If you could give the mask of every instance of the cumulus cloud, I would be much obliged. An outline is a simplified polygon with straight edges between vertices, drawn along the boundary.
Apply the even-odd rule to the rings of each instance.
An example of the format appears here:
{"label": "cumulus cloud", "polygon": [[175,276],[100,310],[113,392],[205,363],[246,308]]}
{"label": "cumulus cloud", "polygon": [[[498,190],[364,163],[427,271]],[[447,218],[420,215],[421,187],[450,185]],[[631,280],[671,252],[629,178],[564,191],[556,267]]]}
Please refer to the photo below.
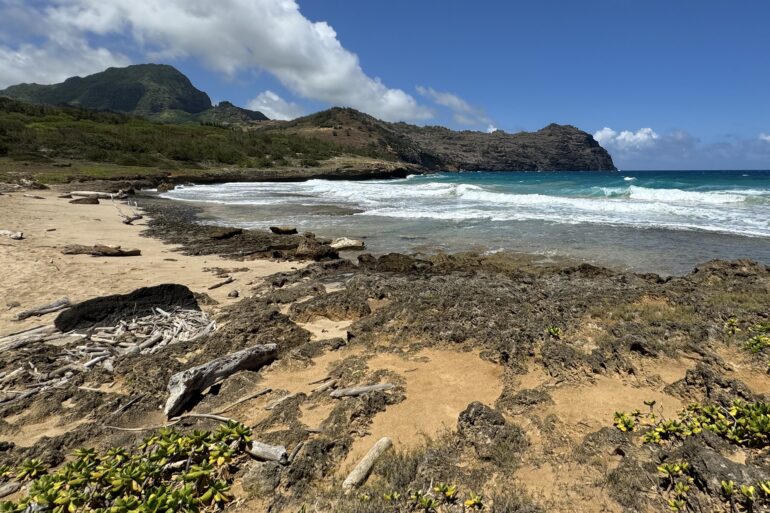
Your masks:
{"label": "cumulus cloud", "polygon": [[764,141],[770,143],[770,134],[762,133],[760,133],[758,137],[760,139],[758,140]]}
{"label": "cumulus cloud", "polygon": [[419,94],[429,99],[439,105],[446,107],[452,111],[453,117],[456,122],[462,125],[474,126],[483,125],[487,125],[491,126],[492,122],[490,118],[486,116],[483,110],[473,106],[458,96],[451,93],[438,91],[430,87],[419,86],[415,87]]}
{"label": "cumulus cloud", "polygon": [[[129,59],[122,55],[114,53],[105,48],[93,48],[82,39],[75,39],[61,44],[53,44],[49,43],[39,46],[28,44],[22,44],[15,48],[0,45],[0,88],[23,82],[40,83],[46,84],[60,82],[74,75],[86,75],[101,71],[111,66],[124,66],[129,64]],[[72,57],[77,54],[77,58]]]}
{"label": "cumulus cloud", "polygon": [[636,131],[625,130],[618,133],[609,127],[605,127],[594,134],[594,139],[607,149],[615,149],[623,151],[635,150],[648,147],[661,137],[652,128],[642,128]]}
{"label": "cumulus cloud", "polygon": [[259,111],[266,115],[269,119],[290,120],[302,116],[304,113],[302,107],[295,103],[286,101],[274,92],[268,90],[259,94],[246,105],[248,109]]}
{"label": "cumulus cloud", "polygon": [[493,133],[499,130],[498,129],[498,128],[492,124],[489,124],[486,129],[486,132],[489,133]]}
{"label": "cumulus cloud", "polygon": [[764,133],[754,139],[746,139],[734,138],[730,140],[704,143],[683,130],[675,130],[664,133],[657,132],[651,128],[619,131],[606,127],[594,133],[594,138],[606,149],[610,152],[617,166],[622,169],[767,169],[770,165],[770,137],[763,138]]}
{"label": "cumulus cloud", "polygon": [[[51,29],[45,33],[62,34],[85,41],[86,36],[122,35],[134,42],[142,54],[155,60],[189,58],[197,59],[213,70],[232,76],[245,72],[266,70],[297,95],[329,104],[351,106],[388,120],[419,120],[431,117],[431,112],[403,90],[388,87],[378,78],[369,76],[363,71],[357,55],[343,47],[332,27],[327,22],[312,22],[302,15],[296,0],[222,0],[216,3],[197,0],[110,0],[51,0],[47,6],[33,1],[23,7]],[[59,49],[57,40],[47,36],[42,44],[28,43],[14,47],[2,46],[4,58],[0,62],[0,69],[12,68],[1,72],[0,81],[15,80],[26,71],[7,55],[22,53],[27,57],[48,57],[57,50],[64,61],[77,62],[82,54],[66,48]],[[0,0],[0,5],[12,4],[18,9],[18,0]],[[86,54],[98,50],[88,46]]]}

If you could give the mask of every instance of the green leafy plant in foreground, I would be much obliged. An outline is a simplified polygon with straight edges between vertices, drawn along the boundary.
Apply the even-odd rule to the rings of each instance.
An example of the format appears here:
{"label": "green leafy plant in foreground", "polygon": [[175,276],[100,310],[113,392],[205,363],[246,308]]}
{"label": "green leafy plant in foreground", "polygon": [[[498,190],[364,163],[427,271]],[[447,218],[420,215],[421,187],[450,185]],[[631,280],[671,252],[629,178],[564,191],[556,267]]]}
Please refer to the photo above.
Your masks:
{"label": "green leafy plant in foreground", "polygon": [[[614,423],[619,430],[626,432],[640,431],[643,443],[660,444],[678,441],[705,431],[709,431],[734,444],[745,448],[764,451],[770,447],[770,405],[763,402],[747,402],[736,399],[731,406],[691,404],[679,413],[678,419],[657,418],[652,410],[655,402],[645,402],[650,408],[650,413],[641,413],[638,409],[631,413],[615,412]],[[688,496],[695,481],[690,475],[691,467],[686,461],[664,463],[657,467],[665,495],[665,500],[671,512],[688,510]],[[732,481],[721,481],[722,498],[729,501],[733,510],[736,502],[745,510],[752,511],[755,503],[770,504],[770,481],[761,481],[754,483],[737,484]]]}
{"label": "green leafy plant in foreground", "polygon": [[631,413],[615,412],[614,423],[617,428],[625,432],[635,431],[639,426],[647,427],[642,436],[643,442],[657,444],[671,440],[680,440],[707,430],[736,445],[752,448],[763,448],[770,445],[770,404],[763,402],[747,402],[736,399],[729,408],[719,405],[704,405],[693,403],[679,413],[679,419],[658,418],[652,413],[642,413],[637,410]]}
{"label": "green leafy plant in foreground", "polygon": [[17,513],[28,511],[48,511],[55,513],[97,512],[102,513],[194,513],[219,509],[231,500],[229,493],[233,461],[244,454],[251,435],[251,431],[240,423],[228,422],[215,431],[194,431],[188,435],[166,428],[147,438],[133,452],[119,447],[100,453],[92,449],[79,449],[73,453],[73,460],[54,471],[48,472],[39,460],[27,460],[20,465],[15,474],[16,479],[30,481],[27,496],[17,501],[0,502],[0,512]]}

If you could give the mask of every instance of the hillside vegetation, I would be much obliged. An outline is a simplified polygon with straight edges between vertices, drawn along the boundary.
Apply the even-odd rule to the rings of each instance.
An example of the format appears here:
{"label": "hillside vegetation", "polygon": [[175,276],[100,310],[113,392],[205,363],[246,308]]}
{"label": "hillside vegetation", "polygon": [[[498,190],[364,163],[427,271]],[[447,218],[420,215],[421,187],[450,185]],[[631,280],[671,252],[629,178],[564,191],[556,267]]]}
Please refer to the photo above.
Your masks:
{"label": "hillside vegetation", "polygon": [[315,138],[308,138],[290,134],[259,132],[200,125],[175,125],[156,123],[138,117],[75,108],[32,105],[0,97],[0,155],[19,160],[45,161],[53,159],[67,159],[109,163],[127,166],[172,167],[195,167],[205,163],[215,166],[227,165],[266,168],[294,163],[311,166],[321,160],[345,153],[345,147]]}
{"label": "hillside vegetation", "polygon": [[61,83],[52,85],[22,84],[12,86],[0,92],[2,96],[36,104],[58,106],[69,106],[136,115],[159,121],[175,123],[204,121],[222,123],[235,123],[268,120],[262,113],[239,108],[227,102],[214,107],[206,93],[195,88],[187,77],[172,66],[155,64],[141,64],[120,68],[113,68],[85,77],[72,77]]}

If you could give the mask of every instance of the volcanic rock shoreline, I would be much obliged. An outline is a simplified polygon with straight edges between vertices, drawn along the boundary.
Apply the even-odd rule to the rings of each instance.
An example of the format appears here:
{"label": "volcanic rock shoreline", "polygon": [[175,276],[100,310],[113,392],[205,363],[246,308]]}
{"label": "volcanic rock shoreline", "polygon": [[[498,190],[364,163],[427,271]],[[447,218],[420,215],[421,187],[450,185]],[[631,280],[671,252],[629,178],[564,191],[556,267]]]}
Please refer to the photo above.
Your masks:
{"label": "volcanic rock shoreline", "polygon": [[[239,501],[225,510],[296,512],[306,505],[318,511],[355,512],[410,511],[409,490],[440,497],[441,484],[458,486],[457,502],[442,499],[439,512],[455,512],[474,494],[482,495],[485,506],[492,512],[659,511],[667,508],[673,492],[658,466],[687,461],[687,502],[694,511],[732,511],[733,505],[720,491],[721,480],[748,486],[769,479],[768,445],[736,443],[709,431],[653,444],[642,442],[647,426],[620,429],[616,414],[651,411],[669,421],[695,402],[729,411],[736,399],[761,405],[769,400],[768,348],[746,351],[747,339],[770,322],[770,267],[747,261],[705,263],[684,276],[662,277],[570,263],[540,264],[533,259],[505,254],[360,255],[355,263],[328,252],[326,242],[310,234],[284,235],[200,225],[193,206],[139,195],[140,208],[152,219],[145,234],[176,245],[187,255],[220,255],[237,261],[258,258],[295,260],[302,243],[319,249],[316,257],[240,289],[244,298],[216,310],[217,330],[204,337],[178,341],[147,354],[130,354],[117,360],[112,373],[98,366],[41,395],[0,403],[0,436],[17,437],[20,432],[56,426],[32,444],[2,443],[0,463],[14,464],[35,457],[52,466],[61,465],[76,447],[135,446],[160,423],[159,409],[168,399],[167,383],[175,374],[259,345],[276,344],[276,361],[260,370],[240,370],[186,403],[186,412],[205,415],[220,412],[251,427],[255,441],[285,448],[288,457],[279,461],[234,460],[231,471]],[[40,344],[0,353],[0,371],[9,374],[24,360],[42,374],[51,372],[62,347]],[[393,439],[393,449],[384,453],[355,493],[341,492],[346,472],[382,437]],[[189,417],[175,421],[175,430],[216,429],[216,419]],[[378,385],[374,392],[335,398],[332,391]],[[469,391],[479,396],[458,406],[452,399]],[[415,437],[417,421],[427,437]],[[753,511],[764,511],[765,503],[758,499]]]}

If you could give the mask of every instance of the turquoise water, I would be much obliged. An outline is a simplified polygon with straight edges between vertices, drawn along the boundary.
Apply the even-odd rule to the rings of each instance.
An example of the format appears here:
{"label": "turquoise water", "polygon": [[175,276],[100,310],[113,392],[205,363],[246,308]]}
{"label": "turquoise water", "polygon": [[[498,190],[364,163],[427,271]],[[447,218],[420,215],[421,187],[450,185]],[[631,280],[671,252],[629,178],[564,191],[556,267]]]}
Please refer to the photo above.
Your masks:
{"label": "turquoise water", "polygon": [[173,199],[196,202],[206,206],[206,219],[211,222],[261,228],[275,223],[292,224],[323,235],[365,237],[372,251],[491,251],[506,250],[579,259],[603,265],[668,274],[688,272],[695,264],[714,258],[751,258],[770,264],[770,171],[680,172],[446,173],[410,177],[402,180],[352,181],[313,180],[296,183],[237,183],[184,187],[162,195]]}

